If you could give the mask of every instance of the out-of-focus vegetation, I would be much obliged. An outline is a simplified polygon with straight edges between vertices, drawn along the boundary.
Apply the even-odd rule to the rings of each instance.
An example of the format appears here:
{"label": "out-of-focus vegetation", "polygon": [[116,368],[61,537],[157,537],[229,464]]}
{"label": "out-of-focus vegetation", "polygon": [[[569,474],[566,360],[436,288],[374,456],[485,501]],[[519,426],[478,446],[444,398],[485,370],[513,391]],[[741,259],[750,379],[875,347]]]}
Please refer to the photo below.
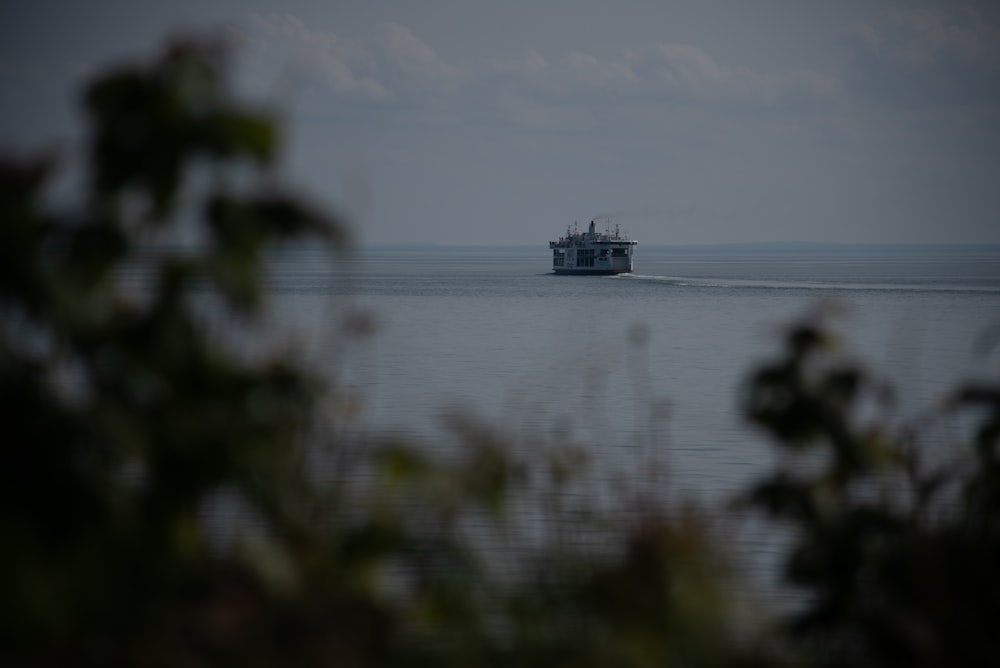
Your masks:
{"label": "out-of-focus vegetation", "polygon": [[[1000,384],[978,382],[960,387],[914,425],[898,425],[886,419],[894,393],[864,368],[837,355],[834,339],[818,317],[789,329],[783,356],[757,370],[749,380],[745,408],[750,419],[766,430],[780,449],[808,456],[810,466],[780,468],[747,495],[752,503],[795,527],[796,542],[786,562],[785,577],[808,594],[808,604],[787,623],[790,639],[816,664],[844,666],[949,666],[1000,665],[1000,639],[996,632],[1000,611],[1000,461]],[[968,433],[971,443],[927,443],[924,435],[939,421],[951,421],[954,434]]]}
{"label": "out-of-focus vegetation", "polygon": [[[944,464],[923,465],[919,435],[879,419],[883,391],[864,371],[833,353],[826,330],[811,320],[790,330],[785,353],[749,378],[746,411],[784,450],[821,452],[809,467],[777,471],[747,494],[747,501],[797,528],[786,574],[805,594],[788,624],[753,623],[731,593],[732,577],[702,515],[659,505],[647,494],[612,521],[574,492],[572,456],[540,444],[530,462],[518,459],[491,432],[463,422],[457,429],[465,456],[440,463],[404,443],[353,443],[329,423],[329,387],[287,352],[246,351],[208,322],[205,305],[228,314],[230,328],[252,332],[261,312],[263,255],[272,244],[303,239],[344,248],[346,226],[285,191],[270,171],[280,143],[273,118],[236,103],[226,91],[221,53],[204,43],[178,42],[157,62],[114,70],[91,85],[85,98],[92,139],[86,197],[70,212],[52,211],[44,199],[55,161],[4,161],[0,167],[0,495],[0,664],[12,666],[112,665],[523,666],[983,665],[1000,663],[997,639],[1000,475],[996,451],[1000,421],[1000,390],[995,384],[962,388],[940,412],[967,412],[975,442]],[[129,289],[120,278],[137,261],[156,280],[149,289]],[[197,235],[196,246],[158,245],[178,228]]]}

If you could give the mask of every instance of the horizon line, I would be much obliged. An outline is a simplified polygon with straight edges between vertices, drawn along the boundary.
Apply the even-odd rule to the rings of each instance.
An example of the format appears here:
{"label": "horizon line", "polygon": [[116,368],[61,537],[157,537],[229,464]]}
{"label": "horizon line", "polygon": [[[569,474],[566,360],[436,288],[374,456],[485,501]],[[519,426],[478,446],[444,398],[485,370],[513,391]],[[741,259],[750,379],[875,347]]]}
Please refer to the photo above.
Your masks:
{"label": "horizon line", "polygon": [[[675,244],[644,244],[640,242],[640,248],[660,250],[727,250],[750,249],[775,249],[796,250],[803,249],[826,250],[934,250],[1000,252],[1000,242],[808,242],[788,241],[756,242],[718,242]],[[377,242],[373,243],[359,243],[355,247],[362,250],[408,249],[453,250],[481,249],[485,250],[512,249],[537,250],[546,248],[538,244],[486,244],[464,243],[453,244],[430,242]]]}

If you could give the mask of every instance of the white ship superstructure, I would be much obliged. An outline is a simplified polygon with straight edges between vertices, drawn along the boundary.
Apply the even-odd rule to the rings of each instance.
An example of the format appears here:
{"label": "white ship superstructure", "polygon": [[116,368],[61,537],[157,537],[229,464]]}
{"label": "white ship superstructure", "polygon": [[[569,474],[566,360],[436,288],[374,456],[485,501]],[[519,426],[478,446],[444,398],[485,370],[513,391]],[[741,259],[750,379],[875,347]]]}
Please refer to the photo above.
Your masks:
{"label": "white ship superstructure", "polygon": [[605,232],[597,232],[592,219],[587,232],[578,232],[575,224],[567,229],[567,234],[556,241],[550,241],[549,246],[553,253],[552,266],[554,273],[561,274],[607,275],[613,274],[628,273],[633,272],[633,256],[638,242],[627,238],[616,224],[612,230],[609,222]]}

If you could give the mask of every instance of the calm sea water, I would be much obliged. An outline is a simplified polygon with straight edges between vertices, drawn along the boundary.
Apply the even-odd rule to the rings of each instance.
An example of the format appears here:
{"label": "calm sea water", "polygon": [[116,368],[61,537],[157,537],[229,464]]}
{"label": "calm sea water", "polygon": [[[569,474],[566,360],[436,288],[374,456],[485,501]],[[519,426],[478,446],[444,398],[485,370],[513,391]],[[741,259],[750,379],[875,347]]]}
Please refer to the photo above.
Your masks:
{"label": "calm sea water", "polygon": [[[339,381],[363,398],[362,422],[369,427],[434,440],[440,434],[441,416],[458,407],[524,440],[569,437],[593,445],[611,461],[622,461],[615,449],[653,442],[670,464],[674,487],[702,496],[715,496],[739,489],[753,473],[770,463],[771,449],[743,420],[738,409],[741,384],[753,367],[779,350],[781,328],[824,302],[841,306],[834,323],[848,349],[902,388],[899,416],[926,408],[958,379],[988,372],[989,358],[976,348],[977,339],[1000,319],[1000,255],[967,253],[935,256],[907,254],[813,255],[684,254],[640,250],[634,275],[610,277],[556,276],[550,272],[547,251],[370,251],[331,267],[328,258],[301,250],[276,261],[271,284],[274,307],[285,321],[296,325]],[[345,306],[369,311],[377,325],[373,336],[347,344],[333,332]]]}
{"label": "calm sea water", "polygon": [[[779,352],[781,328],[824,303],[837,303],[840,315],[833,321],[848,350],[902,389],[895,419],[925,411],[957,380],[998,371],[976,341],[1000,320],[1000,255],[993,253],[922,255],[913,253],[821,254],[680,253],[639,248],[634,275],[611,277],[556,276],[550,272],[548,250],[369,251],[331,265],[327,257],[300,250],[279,257],[272,268],[271,294],[278,318],[301,331],[301,342],[340,385],[363,398],[358,425],[374,433],[397,432],[445,452],[452,447],[441,418],[457,409],[508,435],[515,446],[570,439],[589,447],[594,468],[608,479],[642,475],[651,457],[667,467],[666,485],[671,495],[721,504],[774,464],[775,449],[742,418],[738,405],[742,383],[754,366]],[[375,335],[347,342],[337,332],[344,311],[370,312],[376,324]],[[739,538],[740,548],[759,555],[774,547],[771,538],[756,529]]]}

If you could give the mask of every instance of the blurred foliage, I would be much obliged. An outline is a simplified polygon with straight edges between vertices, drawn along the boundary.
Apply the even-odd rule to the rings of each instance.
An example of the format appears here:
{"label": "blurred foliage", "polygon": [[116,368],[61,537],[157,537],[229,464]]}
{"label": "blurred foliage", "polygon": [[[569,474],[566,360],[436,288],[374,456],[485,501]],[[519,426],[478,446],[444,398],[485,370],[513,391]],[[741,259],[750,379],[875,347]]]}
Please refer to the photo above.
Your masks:
{"label": "blurred foliage", "polygon": [[[302,238],[343,250],[349,238],[344,223],[308,206],[278,184],[272,169],[280,143],[274,118],[236,102],[225,86],[224,53],[211,43],[176,42],[154,63],[122,67],[99,78],[84,95],[91,138],[85,195],[71,212],[52,212],[45,190],[57,167],[55,160],[4,161],[0,169],[0,392],[4,462],[0,474],[3,545],[0,555],[0,664],[7,666],[117,665],[633,665],[722,665],[752,653],[735,645],[723,589],[724,566],[711,552],[709,535],[692,516],[675,521],[651,511],[627,526],[572,524],[575,541],[548,538],[512,488],[531,477],[544,498],[558,495],[569,477],[564,453],[542,453],[530,464],[514,460],[494,435],[470,422],[455,426],[465,455],[442,463],[400,443],[357,444],[339,440],[344,432],[323,424],[328,395],[321,380],[287,352],[247,350],[223,330],[252,333],[263,308],[262,263],[268,246]],[[541,502],[549,523],[559,523],[562,504]],[[155,278],[140,289],[122,279],[136,272]],[[222,312],[222,332],[210,316]]]}
{"label": "blurred foliage", "polygon": [[[794,526],[795,543],[786,563],[786,577],[806,593],[806,602],[788,623],[789,635],[816,664],[839,666],[1000,666],[1000,641],[995,634],[1000,613],[1000,459],[997,451],[1000,432],[1000,383],[970,383],[955,390],[937,409],[920,416],[916,425],[894,423],[885,417],[892,414],[893,392],[856,362],[846,359],[838,350],[836,338],[820,314],[790,328],[782,357],[759,368],[748,381],[745,411],[792,459],[758,484],[747,496],[751,503]],[[971,439],[971,449],[942,438],[928,439],[935,422],[947,421]]]}
{"label": "blurred foliage", "polygon": [[[85,196],[71,212],[52,212],[45,191],[58,166],[53,159],[0,162],[0,436],[5,456],[0,472],[0,664],[7,666],[305,665],[310,666],[610,666],[982,665],[999,663],[991,633],[1000,597],[992,567],[998,555],[1000,390],[992,384],[966,387],[941,412],[974,411],[974,457],[930,468],[913,433],[878,419],[887,394],[865,371],[830,352],[827,330],[812,319],[791,331],[783,356],[758,370],[746,387],[746,413],[788,451],[824,453],[811,467],[780,469],[749,493],[749,502],[797,527],[788,577],[807,592],[804,604],[781,634],[747,618],[704,515],[663,507],[644,494],[640,503],[610,517],[578,493],[580,459],[568,448],[532,443],[530,458],[515,458],[503,439],[469,419],[452,425],[464,455],[440,462],[404,442],[355,443],[328,423],[329,386],[288,352],[245,350],[211,324],[205,309],[226,312],[230,329],[251,333],[263,308],[263,258],[273,244],[305,239],[343,250],[350,240],[343,222],[307,205],[280,185],[272,172],[279,147],[277,125],[268,114],[237,103],[226,89],[223,52],[211,44],[182,40],[151,64],[124,67],[100,77],[85,94],[91,141]],[[121,277],[137,266],[155,279],[149,289],[131,289]],[[193,231],[198,244],[165,244]]]}

